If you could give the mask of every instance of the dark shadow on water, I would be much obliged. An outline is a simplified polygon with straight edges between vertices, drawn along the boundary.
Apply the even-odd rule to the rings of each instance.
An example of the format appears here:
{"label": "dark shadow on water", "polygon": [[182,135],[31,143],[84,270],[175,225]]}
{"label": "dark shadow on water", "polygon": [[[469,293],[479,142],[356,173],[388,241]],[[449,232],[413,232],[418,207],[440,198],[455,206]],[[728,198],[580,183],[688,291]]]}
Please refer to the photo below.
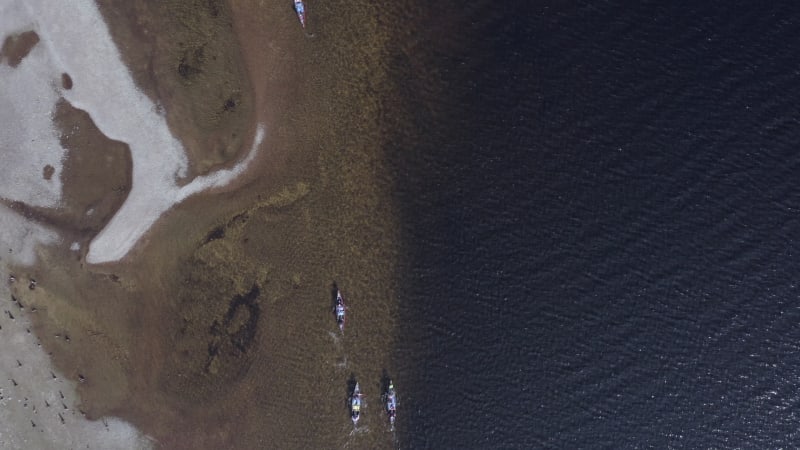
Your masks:
{"label": "dark shadow on water", "polygon": [[337,301],[337,292],[339,291],[338,284],[334,281],[331,288],[330,294],[330,305],[329,309],[330,309],[335,319],[335,313],[336,315],[335,309]]}
{"label": "dark shadow on water", "polygon": [[382,400],[385,399],[388,394],[389,385],[391,378],[388,373],[385,367],[382,372],[380,383],[381,389],[380,387],[381,396]]}
{"label": "dark shadow on water", "polygon": [[347,394],[345,398],[345,405],[349,412],[350,408],[350,400],[354,393],[357,382],[355,375],[351,373],[347,381]]}

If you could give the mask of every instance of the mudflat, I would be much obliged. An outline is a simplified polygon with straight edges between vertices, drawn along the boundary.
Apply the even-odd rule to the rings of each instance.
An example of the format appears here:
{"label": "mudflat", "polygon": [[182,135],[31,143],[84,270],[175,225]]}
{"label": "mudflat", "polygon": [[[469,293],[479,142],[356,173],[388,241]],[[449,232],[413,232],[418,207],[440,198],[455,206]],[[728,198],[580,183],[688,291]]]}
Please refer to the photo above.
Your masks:
{"label": "mudflat", "polygon": [[[82,410],[90,417],[117,416],[132,423],[162,448],[256,448],[391,447],[393,438],[379,404],[381,377],[393,371],[392,352],[397,293],[394,270],[399,251],[397,223],[391,197],[393,177],[383,155],[384,123],[394,95],[382,62],[389,39],[376,18],[355,2],[336,5],[314,3],[309,10],[309,36],[300,27],[288,1],[222,1],[110,2],[98,2],[115,41],[140,88],[162,109],[174,135],[184,143],[191,164],[188,179],[233,164],[247,152],[257,123],[265,124],[266,136],[257,157],[240,179],[223,188],[193,196],[168,212],[123,261],[101,265],[84,263],[89,242],[124,199],[130,184],[130,159],[124,144],[101,137],[85,113],[65,106],[57,113],[63,141],[71,153],[64,177],[66,202],[59,212],[29,212],[68,237],[66,245],[44,249],[36,266],[19,269],[18,279],[37,279],[34,288],[25,283],[12,284],[13,294],[36,311],[34,329],[62,373],[78,381]],[[346,407],[348,380],[359,379],[368,404],[355,434]],[[344,336],[339,333],[332,314],[334,283],[344,292],[351,311]]]}

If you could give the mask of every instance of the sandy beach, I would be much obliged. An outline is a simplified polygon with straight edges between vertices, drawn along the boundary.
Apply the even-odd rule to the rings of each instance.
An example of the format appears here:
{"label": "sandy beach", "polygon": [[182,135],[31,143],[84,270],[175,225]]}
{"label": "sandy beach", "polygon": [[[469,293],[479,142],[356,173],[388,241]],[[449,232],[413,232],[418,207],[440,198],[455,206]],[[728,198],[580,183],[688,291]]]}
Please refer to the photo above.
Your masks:
{"label": "sandy beach", "polygon": [[[91,424],[119,420],[136,428],[139,440],[157,448],[392,448],[394,438],[380,409],[380,382],[393,368],[391,357],[397,293],[393,270],[399,251],[391,195],[391,180],[381,152],[383,116],[392,90],[379,62],[387,42],[376,20],[356,5],[310,5],[309,36],[302,32],[289,2],[135,2],[124,5],[101,0],[99,10],[141,98],[168,127],[175,157],[160,188],[136,175],[165,169],[161,166],[139,172],[150,161],[125,133],[92,117],[92,106],[77,101],[86,83],[77,68],[62,82],[53,115],[64,163],[53,171],[63,185],[60,195],[42,204],[6,197],[5,206],[48,232],[28,250],[36,260],[6,261],[6,269],[16,277],[3,301],[14,299],[27,307],[23,314],[57,375],[75,387],[77,405]],[[345,404],[349,380],[356,376],[367,398],[367,412],[354,432]],[[344,337],[337,332],[331,311],[334,282],[344,291],[352,314]],[[103,448],[103,440],[86,435],[93,448]]]}

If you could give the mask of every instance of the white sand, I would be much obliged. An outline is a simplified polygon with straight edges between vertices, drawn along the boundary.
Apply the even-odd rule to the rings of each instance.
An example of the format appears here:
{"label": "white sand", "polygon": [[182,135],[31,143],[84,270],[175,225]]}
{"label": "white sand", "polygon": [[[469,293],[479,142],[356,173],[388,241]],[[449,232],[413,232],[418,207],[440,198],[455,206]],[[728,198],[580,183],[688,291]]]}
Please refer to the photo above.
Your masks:
{"label": "white sand", "polygon": [[[0,205],[0,263],[4,262],[16,265],[32,265],[36,260],[35,250],[37,246],[57,243],[59,239],[56,233],[41,226],[30,223],[25,219],[4,206]],[[4,282],[6,278],[1,278],[0,285]]]}
{"label": "white sand", "polygon": [[[60,177],[64,150],[59,143],[58,132],[54,129],[51,114],[60,96],[54,83],[60,82],[60,73],[50,55],[42,46],[37,44],[28,56],[15,68],[11,68],[5,59],[0,66],[0,137],[0,197],[16,201],[21,201],[33,206],[55,207],[61,199],[62,187]],[[0,39],[35,29],[34,22],[18,2],[0,1]],[[44,167],[49,164],[56,170],[50,181],[43,179]]]}

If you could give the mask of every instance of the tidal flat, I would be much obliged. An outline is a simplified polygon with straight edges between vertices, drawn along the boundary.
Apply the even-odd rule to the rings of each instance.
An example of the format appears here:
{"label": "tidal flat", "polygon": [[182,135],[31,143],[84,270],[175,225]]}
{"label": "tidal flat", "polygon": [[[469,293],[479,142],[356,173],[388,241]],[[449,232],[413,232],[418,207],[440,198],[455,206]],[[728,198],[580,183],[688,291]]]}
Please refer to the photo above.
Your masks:
{"label": "tidal flat", "polygon": [[[190,165],[182,183],[234,165],[247,154],[258,124],[265,124],[265,137],[248,168],[231,183],[190,197],[166,212],[122,260],[93,265],[85,259],[93,240],[132,189],[131,162],[125,143],[103,137],[82,110],[62,104],[55,118],[70,156],[63,175],[65,200],[56,207],[28,208],[12,201],[10,205],[60,236],[58,241],[38,248],[36,264],[8,266],[18,281],[9,285],[10,295],[28,308],[32,329],[54,365],[54,373],[75,384],[81,412],[90,420],[123,419],[149,438],[156,448],[319,448],[332,445],[371,448],[392,446],[393,439],[379,404],[381,376],[393,370],[392,351],[398,292],[394,271],[400,248],[391,191],[394,179],[382,153],[387,112],[391,108],[393,91],[382,62],[388,38],[377,21],[358,5],[314,5],[309,25],[315,37],[304,34],[286,2],[99,2],[100,10],[134,82],[161,110],[174,136],[183,143]],[[359,378],[369,406],[355,434],[346,407],[348,378]],[[338,333],[331,309],[334,284],[345,293],[351,313],[345,335]],[[23,280],[36,279],[34,290]]]}

